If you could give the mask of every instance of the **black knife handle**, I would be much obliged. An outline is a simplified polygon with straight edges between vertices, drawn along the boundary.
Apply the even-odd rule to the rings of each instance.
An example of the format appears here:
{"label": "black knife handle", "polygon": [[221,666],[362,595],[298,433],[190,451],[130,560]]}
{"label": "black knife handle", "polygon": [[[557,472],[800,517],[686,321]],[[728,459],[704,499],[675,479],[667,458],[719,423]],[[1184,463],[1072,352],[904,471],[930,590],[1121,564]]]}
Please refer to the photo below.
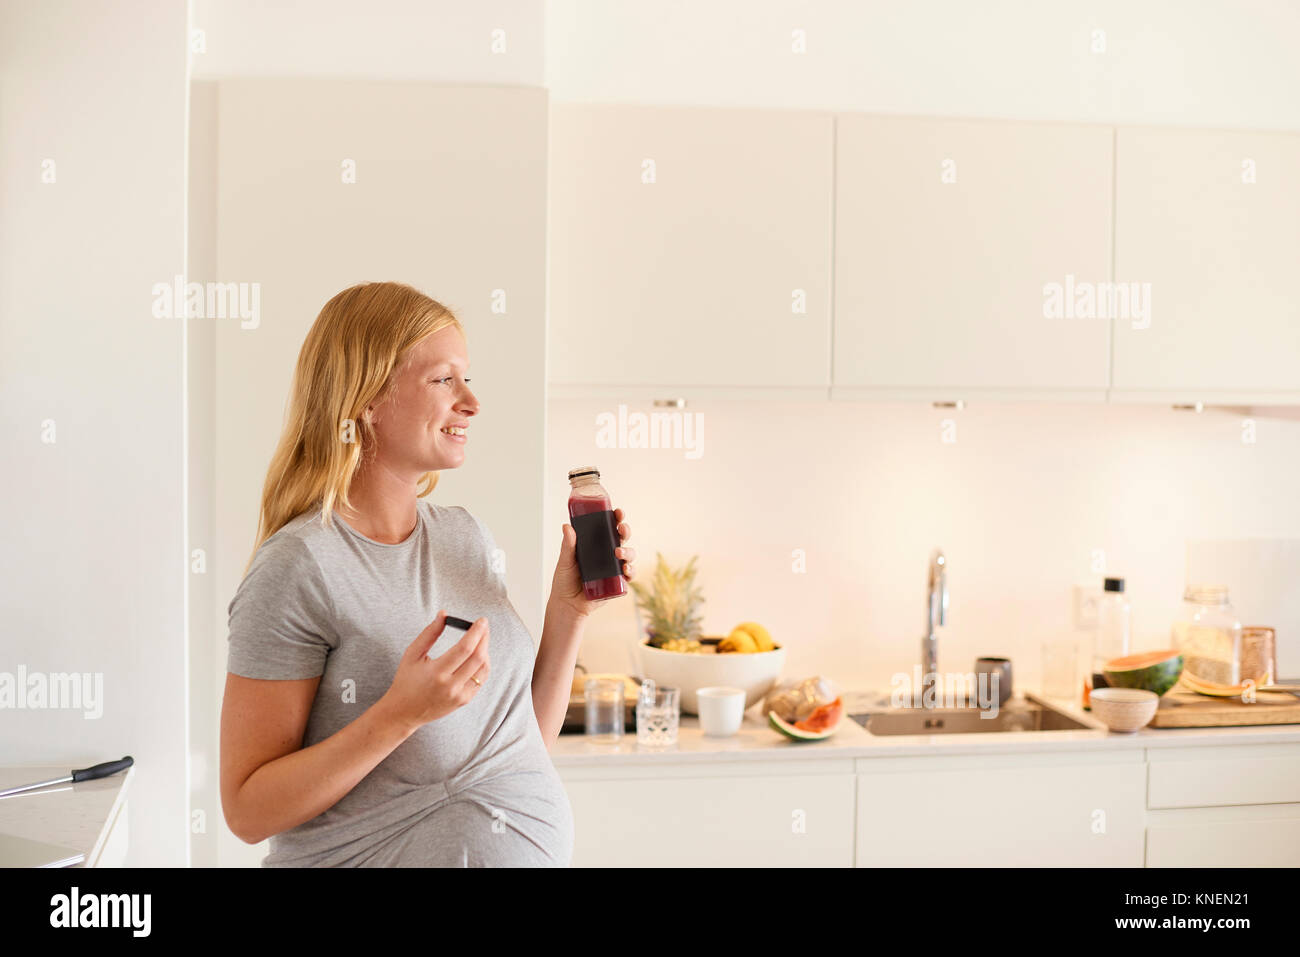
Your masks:
{"label": "black knife handle", "polygon": [[96,779],[112,775],[133,766],[133,757],[127,756],[119,760],[106,762],[87,768],[72,771],[72,778],[73,782]]}

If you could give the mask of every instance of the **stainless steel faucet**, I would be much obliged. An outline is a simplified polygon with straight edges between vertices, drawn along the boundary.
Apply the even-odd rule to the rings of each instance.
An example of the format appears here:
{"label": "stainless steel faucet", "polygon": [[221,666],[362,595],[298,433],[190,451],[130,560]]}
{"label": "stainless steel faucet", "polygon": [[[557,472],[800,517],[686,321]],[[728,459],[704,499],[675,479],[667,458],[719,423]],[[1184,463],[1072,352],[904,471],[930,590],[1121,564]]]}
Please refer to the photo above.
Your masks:
{"label": "stainless steel faucet", "polygon": [[927,613],[927,632],[922,644],[922,693],[937,680],[937,642],[936,627],[946,624],[948,601],[948,591],[946,581],[947,562],[943,552],[936,548],[932,554],[929,567]]}

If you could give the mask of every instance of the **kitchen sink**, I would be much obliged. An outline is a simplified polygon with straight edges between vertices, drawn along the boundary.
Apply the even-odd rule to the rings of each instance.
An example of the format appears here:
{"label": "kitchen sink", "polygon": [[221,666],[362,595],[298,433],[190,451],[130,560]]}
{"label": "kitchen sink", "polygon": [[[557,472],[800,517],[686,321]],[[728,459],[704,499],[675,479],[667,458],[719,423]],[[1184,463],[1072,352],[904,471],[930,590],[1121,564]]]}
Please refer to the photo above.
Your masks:
{"label": "kitchen sink", "polygon": [[847,716],[874,735],[923,735],[1031,731],[1073,731],[1094,729],[1040,702],[1020,700],[1011,700],[1002,705],[995,717],[983,717],[984,712],[977,708],[937,708],[933,709],[888,707]]}

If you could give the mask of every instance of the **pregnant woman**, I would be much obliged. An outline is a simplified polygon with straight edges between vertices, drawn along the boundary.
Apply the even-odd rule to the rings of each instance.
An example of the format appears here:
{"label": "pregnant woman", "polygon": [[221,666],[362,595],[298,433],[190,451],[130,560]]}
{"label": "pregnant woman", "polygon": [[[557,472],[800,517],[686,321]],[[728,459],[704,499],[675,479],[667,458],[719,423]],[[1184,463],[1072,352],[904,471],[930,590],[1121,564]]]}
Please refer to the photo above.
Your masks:
{"label": "pregnant woman", "polygon": [[[538,649],[508,599],[493,536],[465,508],[426,502],[440,471],[464,464],[469,424],[480,408],[465,376],[469,365],[463,328],[449,309],[405,284],[369,283],[343,290],[324,306],[302,345],[292,386],[289,416],[265,480],[255,552],[229,608],[229,656],[221,725],[221,796],[230,830],[249,844],[271,839],[265,866],[568,866],[572,855],[573,823],[569,801],[549,754],[565,715],[585,620],[595,606],[584,599],[572,525],[566,524]],[[618,547],[623,575],[632,578],[634,549]],[[467,632],[445,626],[447,614],[473,621]],[[620,509],[614,514],[621,542],[631,535]]]}

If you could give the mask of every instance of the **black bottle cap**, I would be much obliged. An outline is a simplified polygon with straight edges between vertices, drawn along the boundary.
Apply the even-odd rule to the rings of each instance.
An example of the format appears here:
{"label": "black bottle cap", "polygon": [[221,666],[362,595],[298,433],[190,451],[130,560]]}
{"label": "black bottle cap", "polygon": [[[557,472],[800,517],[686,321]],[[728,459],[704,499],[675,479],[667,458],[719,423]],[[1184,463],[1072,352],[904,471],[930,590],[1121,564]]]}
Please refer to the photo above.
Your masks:
{"label": "black bottle cap", "polygon": [[1125,579],[1116,577],[1106,577],[1104,580],[1104,590],[1108,592],[1116,592],[1121,593],[1125,591]]}

